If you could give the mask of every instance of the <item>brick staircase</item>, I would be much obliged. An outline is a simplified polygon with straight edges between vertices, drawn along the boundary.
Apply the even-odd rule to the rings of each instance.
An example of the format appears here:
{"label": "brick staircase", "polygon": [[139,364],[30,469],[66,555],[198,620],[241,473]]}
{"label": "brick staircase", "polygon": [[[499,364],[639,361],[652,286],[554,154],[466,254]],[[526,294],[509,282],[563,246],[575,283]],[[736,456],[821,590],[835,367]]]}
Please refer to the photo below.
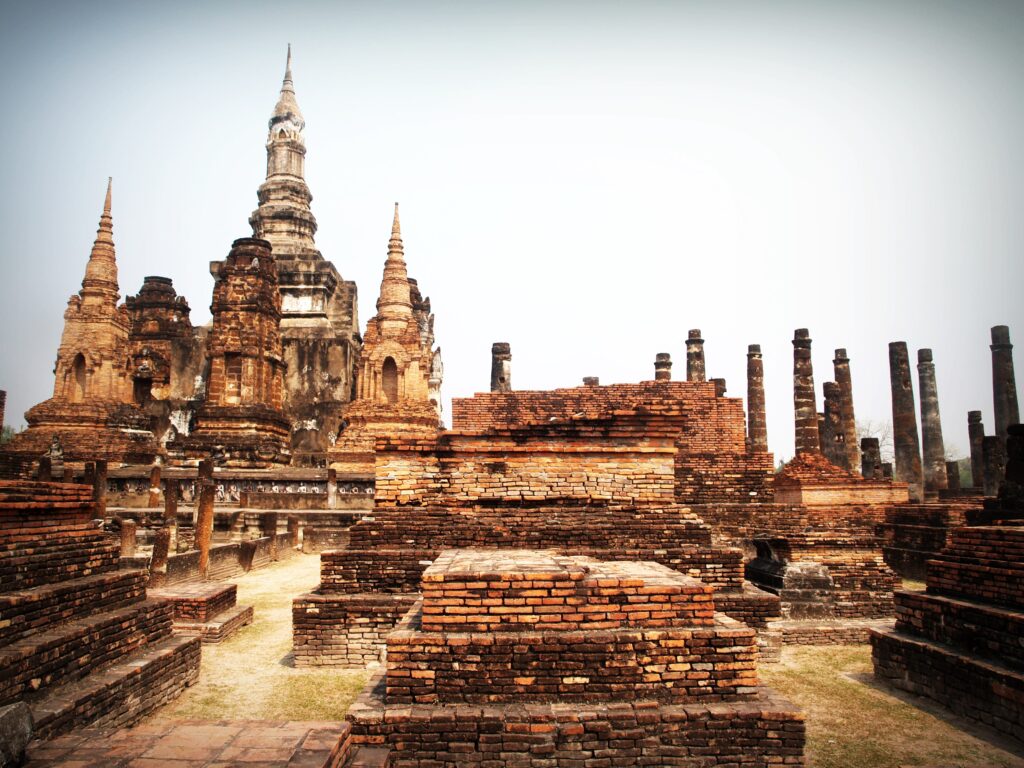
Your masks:
{"label": "brick staircase", "polygon": [[119,570],[119,548],[93,524],[92,488],[80,485],[10,480],[0,482],[0,706],[22,700],[30,706],[35,724],[34,737],[50,737],[87,724],[114,727],[130,724],[175,697],[198,677],[200,649],[199,639],[172,634],[173,605],[167,600],[146,597],[146,571],[135,569]]}
{"label": "brick staircase", "polygon": [[164,589],[150,590],[150,596],[169,600],[173,606],[173,627],[177,633],[200,635],[203,643],[219,643],[244,626],[253,623],[253,606],[237,606],[237,584],[221,582],[197,582],[180,584]]}

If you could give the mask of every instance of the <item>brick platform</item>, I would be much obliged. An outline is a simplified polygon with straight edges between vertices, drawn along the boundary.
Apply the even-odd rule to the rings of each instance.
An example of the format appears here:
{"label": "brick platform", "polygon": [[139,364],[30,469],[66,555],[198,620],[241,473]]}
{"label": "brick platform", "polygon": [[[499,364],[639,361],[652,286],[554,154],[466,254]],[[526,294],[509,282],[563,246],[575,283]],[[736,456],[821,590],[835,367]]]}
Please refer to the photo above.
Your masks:
{"label": "brick platform", "polygon": [[887,564],[895,571],[906,578],[925,580],[927,561],[943,550],[950,530],[967,524],[967,514],[972,510],[981,509],[982,499],[964,499],[914,504],[906,503],[885,508],[885,519],[878,527],[879,534],[883,537],[883,555]]}
{"label": "brick platform", "polygon": [[173,607],[169,601],[145,595],[146,571],[135,569],[119,570],[118,544],[109,541],[95,528],[91,486],[0,480],[0,670],[0,706],[23,699],[32,710],[36,736],[50,736],[90,724],[113,726],[128,725],[175,697],[198,677],[200,648],[198,639],[171,634]]}
{"label": "brick platform", "polygon": [[173,587],[149,591],[150,596],[167,599],[173,606],[174,630],[183,634],[199,635],[204,643],[219,643],[242,627],[253,622],[253,606],[240,606],[236,604],[237,585],[217,582],[182,583]]}
{"label": "brick platform", "polygon": [[[484,764],[497,768],[543,764],[554,768],[587,765],[705,765],[803,765],[804,723],[792,705],[757,685],[755,632],[715,611],[710,587],[654,562],[603,562],[544,551],[448,550],[423,573],[423,598],[389,637],[386,672],[374,679],[349,712],[355,742],[390,747],[393,766],[432,767]],[[545,628],[522,620],[519,601],[541,600],[531,608],[537,616],[558,616]],[[466,621],[444,621],[437,617],[465,617]],[[542,612],[546,600],[553,612]]]}
{"label": "brick platform", "polygon": [[347,723],[235,721],[227,722],[185,722],[146,725],[118,731],[87,729],[48,741],[35,743],[29,746],[27,768],[47,768],[72,764],[84,768],[130,768],[134,766],[172,765],[176,768],[202,768],[232,765],[272,765],[291,768],[382,768],[385,764],[380,750],[355,747],[350,740],[350,727]]}

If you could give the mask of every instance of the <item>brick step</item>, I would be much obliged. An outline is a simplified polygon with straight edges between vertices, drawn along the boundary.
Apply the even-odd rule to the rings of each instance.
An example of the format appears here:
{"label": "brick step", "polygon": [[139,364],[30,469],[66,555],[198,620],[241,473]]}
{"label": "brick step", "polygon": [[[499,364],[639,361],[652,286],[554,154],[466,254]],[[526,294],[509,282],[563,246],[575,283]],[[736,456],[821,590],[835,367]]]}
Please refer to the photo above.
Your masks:
{"label": "brick step", "polygon": [[1003,664],[1024,671],[1024,648],[1021,641],[1024,636],[1024,611],[1008,609],[950,597],[909,591],[899,591],[895,595],[896,629],[905,633],[962,649],[984,658],[994,659]]}
{"label": "brick step", "polygon": [[868,643],[871,629],[892,629],[893,619],[837,619],[833,620],[811,619],[781,620],[772,624],[772,630],[781,632],[783,645],[825,646],[830,645],[854,645]]}
{"label": "brick step", "polygon": [[8,643],[32,633],[44,631],[50,627],[137,602],[145,598],[147,571],[139,569],[102,573],[53,584],[47,584],[15,592],[0,594],[0,643]]}
{"label": "brick step", "polygon": [[34,718],[36,738],[51,738],[72,729],[90,725],[107,728],[116,728],[129,725],[175,698],[198,678],[201,647],[200,638],[173,635],[157,643],[142,648],[103,670],[97,671],[83,679],[52,689],[40,697],[25,697]]}
{"label": "brick step", "polygon": [[937,558],[927,561],[927,584],[929,593],[978,600],[989,603],[1024,609],[1024,592],[1020,586],[1024,581],[1024,560],[1017,562],[982,560],[978,558],[950,556],[947,551]]}
{"label": "brick step", "polygon": [[871,639],[875,677],[885,680],[899,689],[930,698],[959,715],[980,721],[1024,743],[1024,710],[1019,703],[1024,700],[1024,673],[993,661],[984,659],[950,646],[894,630],[872,630]]}
{"label": "brick step", "polygon": [[174,623],[174,630],[183,634],[196,635],[200,636],[204,644],[212,644],[219,643],[246,625],[251,624],[253,619],[253,607],[236,605],[203,622],[181,620]]}
{"label": "brick step", "polygon": [[99,531],[94,530],[87,534],[72,536],[48,536],[38,543],[28,544],[0,545],[0,593],[14,589],[24,589],[110,571],[117,569],[120,549],[119,544]]}
{"label": "brick step", "polygon": [[72,621],[64,622],[44,632],[36,633],[0,649],[0,703],[8,703],[26,694],[77,680],[141,647],[158,641],[170,635],[172,624],[172,608],[166,600],[150,599],[136,604]]}

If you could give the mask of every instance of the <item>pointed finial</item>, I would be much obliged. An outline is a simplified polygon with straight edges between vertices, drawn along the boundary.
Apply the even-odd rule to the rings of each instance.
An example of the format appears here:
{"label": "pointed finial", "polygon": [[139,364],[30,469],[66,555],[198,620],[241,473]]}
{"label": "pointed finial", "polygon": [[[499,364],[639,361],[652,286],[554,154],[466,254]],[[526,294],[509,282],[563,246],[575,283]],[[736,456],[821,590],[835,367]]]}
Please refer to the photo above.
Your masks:
{"label": "pointed finial", "polygon": [[392,257],[401,259],[404,250],[401,236],[398,204],[396,201],[391,236],[389,243],[389,259],[394,258]]}
{"label": "pointed finial", "polygon": [[394,217],[393,221],[392,234],[400,236],[399,206],[399,202],[395,202]]}
{"label": "pointed finial", "polygon": [[108,216],[111,214],[111,199],[112,181],[112,177],[108,177],[108,183],[105,200],[104,207],[104,214]]}
{"label": "pointed finial", "polygon": [[287,50],[286,70],[285,73],[282,86],[282,90],[293,90],[292,62],[291,47],[289,42]]}

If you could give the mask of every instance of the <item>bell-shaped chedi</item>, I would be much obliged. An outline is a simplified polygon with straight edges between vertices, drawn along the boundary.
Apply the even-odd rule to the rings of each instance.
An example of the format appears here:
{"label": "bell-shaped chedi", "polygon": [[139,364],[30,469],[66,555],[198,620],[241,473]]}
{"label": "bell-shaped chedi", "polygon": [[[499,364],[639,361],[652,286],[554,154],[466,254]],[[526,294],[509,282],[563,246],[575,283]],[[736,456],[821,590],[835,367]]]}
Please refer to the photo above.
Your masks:
{"label": "bell-shaped chedi", "polygon": [[109,181],[97,232],[80,291],[70,297],[64,316],[65,323],[54,369],[55,379],[53,397],[33,407],[24,415],[30,427],[4,447],[4,452],[40,456],[59,443],[65,460],[78,461],[101,459],[117,463],[150,463],[158,451],[147,416],[133,406],[129,343],[130,318],[124,305],[118,305],[119,292],[111,210],[111,185]]}
{"label": "bell-shaped chedi", "polygon": [[421,434],[428,436],[436,435],[440,422],[440,389],[442,374],[440,350],[434,349],[433,320],[429,299],[422,298],[415,280],[408,277],[396,203],[392,230],[377,307],[377,313],[368,323],[358,364],[356,397],[346,410],[339,428],[339,435],[328,456],[331,466],[343,472],[374,472],[374,442],[378,436]]}
{"label": "bell-shaped chedi", "polygon": [[280,332],[281,304],[276,266],[269,242],[260,239],[243,238],[235,241],[225,261],[211,265],[216,278],[211,309],[213,318],[206,345],[209,369],[203,403],[197,414],[195,427],[191,434],[167,444],[168,454],[175,463],[192,463],[211,455],[218,464],[234,467],[263,468],[290,462],[289,425],[282,409],[285,366]]}
{"label": "bell-shaped chedi", "polygon": [[335,265],[322,256],[314,240],[318,225],[310,207],[312,195],[304,177],[306,150],[304,134],[305,121],[296,99],[289,45],[286,69],[278,100],[270,117],[266,145],[266,177],[258,192],[259,205],[249,218],[254,237],[270,242],[277,267],[282,316],[280,326],[284,360],[287,364],[283,407],[291,428],[291,444],[296,454],[318,454],[321,459],[329,444],[328,434],[335,429],[345,403],[350,400],[354,387],[354,372],[359,350],[356,283],[344,280]]}

